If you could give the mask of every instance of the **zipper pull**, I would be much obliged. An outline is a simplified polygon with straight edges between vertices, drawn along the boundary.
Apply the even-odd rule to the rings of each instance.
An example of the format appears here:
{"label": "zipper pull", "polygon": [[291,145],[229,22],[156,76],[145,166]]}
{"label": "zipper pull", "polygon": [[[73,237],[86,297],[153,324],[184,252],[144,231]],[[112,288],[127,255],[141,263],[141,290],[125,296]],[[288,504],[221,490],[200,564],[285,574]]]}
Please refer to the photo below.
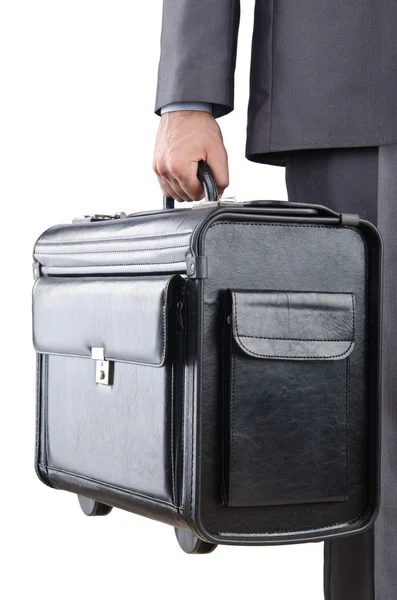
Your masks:
{"label": "zipper pull", "polygon": [[107,215],[103,214],[97,214],[85,215],[74,218],[72,222],[73,224],[77,223],[103,221],[123,219],[126,218],[126,213],[122,212]]}

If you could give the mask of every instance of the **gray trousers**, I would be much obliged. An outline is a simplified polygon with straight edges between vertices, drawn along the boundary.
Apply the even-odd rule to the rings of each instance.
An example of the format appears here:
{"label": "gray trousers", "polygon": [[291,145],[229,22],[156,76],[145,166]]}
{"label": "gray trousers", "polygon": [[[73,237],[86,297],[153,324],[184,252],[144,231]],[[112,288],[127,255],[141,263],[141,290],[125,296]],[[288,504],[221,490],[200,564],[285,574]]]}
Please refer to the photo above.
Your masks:
{"label": "gray trousers", "polygon": [[286,177],[289,200],[296,202],[311,202],[325,205],[337,211],[356,213],[377,225],[383,238],[384,246],[384,314],[383,365],[382,369],[383,385],[382,401],[383,405],[382,432],[382,497],[380,514],[373,528],[367,533],[325,543],[324,562],[324,591],[326,600],[397,600],[397,146],[383,146],[379,148],[361,148],[305,151],[292,155],[286,166]]}

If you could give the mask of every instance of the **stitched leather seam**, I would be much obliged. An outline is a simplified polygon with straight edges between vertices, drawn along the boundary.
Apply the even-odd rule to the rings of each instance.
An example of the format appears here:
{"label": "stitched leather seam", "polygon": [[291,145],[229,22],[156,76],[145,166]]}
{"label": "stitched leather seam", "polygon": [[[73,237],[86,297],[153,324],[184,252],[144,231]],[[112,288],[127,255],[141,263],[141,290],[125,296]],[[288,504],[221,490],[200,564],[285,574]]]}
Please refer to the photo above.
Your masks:
{"label": "stitched leather seam", "polygon": [[[43,407],[43,401],[42,392],[43,384],[42,377],[44,357],[38,353],[37,355],[36,368],[36,430],[35,467],[36,473],[40,481],[47,486],[52,487],[52,485],[48,478],[48,472],[46,467],[40,463],[40,453],[41,445],[43,443],[43,429],[45,426],[45,422],[44,415],[42,415]],[[45,472],[45,476],[40,471],[40,466]],[[43,420],[43,427],[41,425]]]}
{"label": "stitched leather seam", "polygon": [[353,294],[351,294],[351,298],[353,317],[352,321],[353,327],[353,332],[352,330],[353,339],[355,339],[356,323],[356,313],[355,302],[355,298]]}
{"label": "stitched leather seam", "polygon": [[161,359],[159,364],[158,362],[158,367],[164,364],[167,346],[166,325],[166,315],[167,305],[168,291],[170,283],[174,276],[171,276],[168,280],[164,288],[163,297],[163,341],[164,339],[163,345],[163,349]]}
{"label": "stitched leather seam", "polygon": [[323,539],[322,538],[314,540],[307,540],[307,534],[311,535],[314,532],[319,532],[324,531],[326,535],[334,528],[342,526],[342,532],[350,531],[350,528],[356,523],[365,518],[367,514],[372,514],[373,511],[365,511],[350,521],[333,523],[324,527],[319,527],[306,530],[282,530],[278,529],[273,531],[261,532],[254,531],[249,533],[239,534],[232,532],[225,531],[223,532],[218,532],[218,535],[227,537],[231,536],[244,539],[253,537],[254,536],[258,536],[261,538],[265,538],[270,536],[278,538],[280,534],[292,534],[298,537],[298,538],[303,537],[303,541],[329,541],[327,538]]}
{"label": "stitched leather seam", "polygon": [[114,264],[100,264],[91,266],[79,265],[70,266],[54,265],[47,267],[49,269],[91,269],[107,267],[123,267],[146,266],[158,266],[176,264],[180,264],[186,266],[184,261],[173,261],[169,262],[147,263],[136,263]]}
{"label": "stitched leather seam", "polygon": [[[349,446],[350,436],[350,361],[348,356],[346,362],[346,483],[345,481],[346,489],[346,500],[348,499],[349,489],[349,458],[350,450]],[[355,298],[353,294],[351,294],[351,298],[353,315],[353,335],[355,335],[356,325],[356,309]],[[366,288],[367,286],[367,256],[365,252],[366,262]]]}
{"label": "stitched leather seam", "polygon": [[[164,366],[164,359],[165,351],[164,349],[160,363],[154,363],[140,362],[128,360],[117,359],[110,357],[106,357],[106,360],[117,363],[130,364],[141,366],[156,367],[160,367]],[[76,354],[61,352],[47,351],[36,349],[36,351],[46,356],[59,356],[67,358],[91,359],[91,355]]]}
{"label": "stitched leather seam", "polygon": [[[243,343],[242,338],[253,338],[257,339],[285,341],[320,342],[345,342],[349,341],[351,342],[348,348],[343,352],[338,354],[327,356],[324,355],[320,356],[316,355],[314,356],[299,356],[299,360],[330,359],[341,358],[347,355],[354,345],[355,333],[355,308],[353,294],[350,295],[352,306],[352,340],[313,340],[277,338],[270,338],[259,336],[255,336],[239,335],[238,319],[237,314],[237,297],[236,292],[232,291],[236,329],[236,333],[239,343],[250,355],[262,358],[289,359],[292,356],[261,354],[251,350]],[[257,225],[250,223],[246,225]]]}
{"label": "stitched leather seam", "polygon": [[345,429],[346,439],[346,449],[345,472],[345,502],[348,497],[348,489],[349,455],[349,403],[349,388],[350,384],[349,371],[349,357],[346,360],[346,369],[345,392],[345,413],[346,425]]}
{"label": "stitched leather seam", "polygon": [[182,506],[182,499],[184,496],[185,478],[184,474],[185,462],[185,412],[186,391],[185,389],[186,383],[186,374],[185,365],[188,359],[187,336],[187,329],[186,325],[188,321],[187,314],[187,300],[186,302],[187,290],[185,289],[183,315],[184,319],[183,340],[183,354],[184,360],[179,364],[179,368],[182,369],[181,386],[181,391],[180,389],[181,396],[180,400],[181,404],[180,425],[181,433],[180,431],[181,449],[179,452],[179,464],[178,475],[180,472],[182,481],[178,481],[179,486],[178,489],[178,503]]}
{"label": "stitched leather seam", "polygon": [[174,361],[172,361],[171,368],[171,382],[170,405],[170,444],[171,466],[172,492],[173,497],[175,505],[177,503],[175,481],[174,449],[175,446],[174,441],[174,379]]}
{"label": "stitched leather seam", "polygon": [[190,245],[187,244],[183,245],[151,248],[135,249],[111,250],[86,251],[66,252],[35,252],[35,256],[57,256],[80,255],[102,254],[123,253],[144,252],[159,251],[171,249],[179,249],[184,248],[188,249]]}
{"label": "stitched leather seam", "polygon": [[239,337],[254,339],[272,340],[279,341],[290,341],[313,342],[328,342],[333,343],[338,342],[343,343],[352,342],[352,339],[323,339],[317,338],[319,339],[297,338],[283,338],[273,337],[257,336],[242,334],[237,333]]}
{"label": "stitched leather seam", "polygon": [[[298,358],[301,360],[307,360],[330,359],[341,358],[347,355],[354,345],[354,342],[351,342],[348,348],[343,352],[339,354],[329,355],[319,355],[299,356]],[[248,354],[262,358],[290,359],[291,355],[288,356],[286,355],[263,354],[257,353],[251,350],[242,342],[241,337],[239,337],[239,342],[242,347],[246,350]]]}
{"label": "stitched leather seam", "polygon": [[[193,481],[194,459],[194,449],[196,442],[195,433],[195,429],[196,403],[194,400],[194,388],[191,395],[190,393],[191,407],[192,411],[191,426],[191,458],[190,489],[190,513],[189,517],[193,522]],[[196,318],[196,303],[197,302],[193,301],[192,320],[192,331],[195,332],[197,323]],[[193,376],[197,375],[197,366],[198,361],[196,360],[193,368],[196,372],[192,374]],[[199,288],[199,292],[202,290]]]}
{"label": "stitched leather seam", "polygon": [[44,266],[45,269],[101,269],[105,267],[112,267],[110,268],[119,267],[149,267],[151,266],[156,267],[160,267],[163,265],[182,265],[186,270],[186,265],[185,261],[178,260],[173,262],[151,263],[125,263],[121,265],[76,265],[70,266],[58,265]]}
{"label": "stitched leather seam", "polygon": [[143,236],[115,237],[95,238],[91,238],[87,240],[82,240],[52,241],[41,241],[36,244],[36,248],[42,246],[40,245],[58,246],[78,244],[86,244],[104,242],[144,241],[154,239],[161,239],[169,237],[175,238],[177,236],[190,236],[192,232],[188,231],[189,232],[184,232],[165,234],[149,236]]}
{"label": "stitched leather seam", "polygon": [[44,355],[43,358],[44,366],[43,364],[44,370],[44,399],[43,397],[44,404],[43,408],[44,412],[44,444],[45,460],[48,466],[49,460],[49,451],[48,420],[48,388],[49,368],[49,364],[48,357]]}
{"label": "stitched leather seam", "polygon": [[[226,531],[222,532],[218,532],[218,535],[227,537],[230,536],[245,538],[249,538],[255,536],[259,536],[263,538],[270,536],[277,536],[280,534],[293,534],[299,537],[303,536],[304,540],[308,540],[305,536],[306,531],[309,534],[322,531],[328,532],[333,528],[342,526],[342,531],[348,531],[358,522],[364,519],[368,515],[374,513],[366,510],[350,521],[333,523],[324,527],[310,528],[312,529],[298,531],[296,530],[282,530],[278,529],[274,531],[260,532],[255,531],[250,533],[238,534]],[[373,492],[371,487],[369,499],[371,504]],[[326,538],[321,541],[328,541]]]}
{"label": "stitched leather seam", "polygon": [[235,389],[235,355],[236,354],[232,353],[232,364],[231,391],[230,414],[231,433],[230,448],[230,465],[229,476],[230,480],[229,485],[229,504],[232,505],[232,496],[234,476],[234,471],[233,469],[235,453],[235,438],[234,434],[235,430],[235,415],[234,411]]}
{"label": "stitched leather seam", "polygon": [[40,367],[41,359],[39,355],[37,355],[36,360],[36,428],[35,445],[36,451],[35,462],[37,466],[39,463],[40,433],[41,408],[40,387],[39,385],[40,381]]}
{"label": "stitched leather seam", "polygon": [[[312,228],[334,230],[338,229],[333,225],[318,225],[303,223],[299,224],[287,223],[256,223],[236,222],[232,222],[220,221],[212,224],[209,229],[219,226],[254,226],[264,227],[262,226],[271,227],[306,228]],[[350,230],[352,231],[361,237],[357,230],[352,227],[344,226],[342,230]]]}
{"label": "stitched leather seam", "polygon": [[[174,504],[170,502],[153,497],[137,492],[132,491],[115,485],[110,484],[85,476],[52,466],[47,467],[48,470],[63,474],[83,480],[90,482],[103,488],[113,489],[137,498],[138,499],[142,499],[173,509],[179,508]],[[45,467],[45,465],[40,464],[40,466]]]}

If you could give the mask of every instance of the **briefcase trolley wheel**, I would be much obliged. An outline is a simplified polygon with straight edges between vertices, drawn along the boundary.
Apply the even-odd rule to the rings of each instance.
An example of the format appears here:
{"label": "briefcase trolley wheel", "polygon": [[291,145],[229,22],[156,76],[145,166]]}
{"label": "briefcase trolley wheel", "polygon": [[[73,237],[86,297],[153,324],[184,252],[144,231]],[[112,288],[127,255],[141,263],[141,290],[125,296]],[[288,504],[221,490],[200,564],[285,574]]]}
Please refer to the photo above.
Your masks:
{"label": "briefcase trolley wheel", "polygon": [[106,505],[81,495],[78,495],[78,499],[81,509],[86,516],[106,516],[111,512],[113,507]]}
{"label": "briefcase trolley wheel", "polygon": [[208,554],[212,552],[216,549],[217,545],[212,543],[206,542],[197,537],[190,532],[179,528],[175,528],[175,534],[179,544],[181,548],[185,553],[190,554]]}

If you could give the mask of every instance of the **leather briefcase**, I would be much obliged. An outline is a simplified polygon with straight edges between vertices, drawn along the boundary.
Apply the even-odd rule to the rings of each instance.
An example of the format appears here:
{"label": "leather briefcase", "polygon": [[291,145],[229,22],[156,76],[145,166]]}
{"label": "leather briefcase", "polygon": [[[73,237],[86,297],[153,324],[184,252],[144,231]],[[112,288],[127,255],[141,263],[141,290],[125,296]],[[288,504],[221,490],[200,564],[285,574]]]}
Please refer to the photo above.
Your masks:
{"label": "leather briefcase", "polygon": [[85,514],[105,514],[116,507],[174,525],[181,548],[190,553],[208,553],[218,544],[260,545],[324,540],[363,531],[373,523],[378,508],[379,476],[381,269],[381,243],[376,227],[354,215],[336,213],[322,206],[269,201],[245,202],[217,201],[216,187],[207,166],[201,162],[199,171],[207,199],[191,207],[175,209],[168,198],[163,210],[111,217],[94,216],[48,229],[34,247],[35,279],[33,307],[34,344],[37,354],[37,475],[46,485],[77,494]]}

